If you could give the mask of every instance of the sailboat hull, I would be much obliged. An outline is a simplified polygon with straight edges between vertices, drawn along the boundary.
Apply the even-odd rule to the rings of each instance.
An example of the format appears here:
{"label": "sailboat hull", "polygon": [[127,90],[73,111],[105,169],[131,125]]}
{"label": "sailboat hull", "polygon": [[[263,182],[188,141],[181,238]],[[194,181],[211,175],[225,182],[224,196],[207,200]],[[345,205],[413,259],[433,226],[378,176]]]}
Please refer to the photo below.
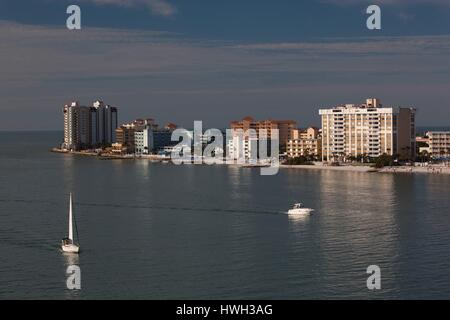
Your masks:
{"label": "sailboat hull", "polygon": [[63,252],[72,253],[79,253],[80,249],[79,246],[78,246],[74,244],[69,244],[65,245],[62,245],[61,247]]}

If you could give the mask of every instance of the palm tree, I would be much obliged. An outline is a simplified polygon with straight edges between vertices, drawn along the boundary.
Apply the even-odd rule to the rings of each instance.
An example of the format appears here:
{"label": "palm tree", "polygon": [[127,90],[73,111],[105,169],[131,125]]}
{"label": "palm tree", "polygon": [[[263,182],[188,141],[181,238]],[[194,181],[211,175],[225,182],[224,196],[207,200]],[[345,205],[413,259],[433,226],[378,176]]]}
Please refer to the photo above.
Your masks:
{"label": "palm tree", "polygon": [[362,156],[362,163],[365,163],[368,157],[368,154],[367,153],[363,153]]}
{"label": "palm tree", "polygon": [[310,152],[309,148],[306,148],[304,152],[304,155],[306,158],[308,162],[310,159],[309,160]]}
{"label": "palm tree", "polygon": [[352,155],[351,153],[348,157],[348,160],[351,162],[355,162],[357,159],[358,158]]}
{"label": "palm tree", "polygon": [[422,163],[428,161],[429,161],[429,155],[428,151],[424,150],[420,152],[420,159]]}

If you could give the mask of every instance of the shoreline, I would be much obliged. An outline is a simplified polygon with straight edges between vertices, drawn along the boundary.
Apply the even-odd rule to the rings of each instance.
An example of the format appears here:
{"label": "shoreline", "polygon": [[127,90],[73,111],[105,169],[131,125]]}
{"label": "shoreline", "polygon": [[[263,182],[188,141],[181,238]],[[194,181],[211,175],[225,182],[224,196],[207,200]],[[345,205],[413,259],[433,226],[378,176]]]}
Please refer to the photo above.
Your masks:
{"label": "shoreline", "polygon": [[51,148],[50,152],[62,154],[78,155],[91,157],[95,157],[101,160],[113,159],[117,159],[132,160],[136,158],[134,155],[122,155],[106,154],[102,154],[97,152],[87,151],[74,151],[64,150],[57,148]]}
{"label": "shoreline", "polygon": [[445,165],[437,166],[416,166],[412,167],[408,166],[399,166],[391,167],[375,168],[371,166],[364,165],[358,166],[348,165],[334,166],[312,165],[280,165],[280,168],[293,169],[300,169],[323,170],[327,170],[342,171],[351,172],[374,173],[415,174],[450,174],[450,167],[444,166]]}
{"label": "shoreline", "polygon": [[291,169],[300,169],[321,170],[346,171],[357,172],[378,172],[378,170],[370,166],[355,166],[349,165],[335,166],[313,165],[280,165],[280,168]]}
{"label": "shoreline", "polygon": [[404,167],[385,167],[378,170],[378,172],[383,173],[388,173],[411,174],[445,174],[450,174],[450,167],[442,165],[438,166],[426,166]]}
{"label": "shoreline", "polygon": [[[450,174],[450,166],[439,165],[421,166],[399,166],[391,167],[375,168],[369,165],[351,165],[329,166],[320,164],[306,165],[286,165],[280,164],[279,169],[295,169],[318,170],[326,170],[348,172],[373,173],[416,174]],[[141,156],[127,155],[101,154],[101,153],[85,151],[74,151],[62,150],[58,148],[52,148],[50,151],[55,153],[77,155],[92,157],[96,157],[100,160],[148,160],[154,162],[158,162],[165,163],[170,162],[170,158],[156,155],[145,155]],[[224,162],[223,165],[235,166],[243,168],[260,168],[264,166],[260,165],[254,165],[231,163]],[[207,165],[205,162],[201,164]]]}

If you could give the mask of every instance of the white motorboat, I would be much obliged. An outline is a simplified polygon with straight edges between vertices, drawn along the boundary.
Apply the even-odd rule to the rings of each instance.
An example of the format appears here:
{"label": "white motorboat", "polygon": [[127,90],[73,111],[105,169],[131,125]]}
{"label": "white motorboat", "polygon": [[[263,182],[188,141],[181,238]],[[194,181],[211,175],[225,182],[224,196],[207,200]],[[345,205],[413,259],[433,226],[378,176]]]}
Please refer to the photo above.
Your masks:
{"label": "white motorboat", "polygon": [[305,208],[302,203],[295,203],[292,209],[288,210],[288,214],[291,215],[305,215],[310,214],[315,210],[310,208]]}
{"label": "white motorboat", "polygon": [[69,218],[69,233],[68,237],[63,239],[62,242],[61,247],[63,251],[63,252],[72,253],[79,253],[80,249],[79,245],[75,244],[74,240],[73,239],[73,210],[72,195],[70,192]]}

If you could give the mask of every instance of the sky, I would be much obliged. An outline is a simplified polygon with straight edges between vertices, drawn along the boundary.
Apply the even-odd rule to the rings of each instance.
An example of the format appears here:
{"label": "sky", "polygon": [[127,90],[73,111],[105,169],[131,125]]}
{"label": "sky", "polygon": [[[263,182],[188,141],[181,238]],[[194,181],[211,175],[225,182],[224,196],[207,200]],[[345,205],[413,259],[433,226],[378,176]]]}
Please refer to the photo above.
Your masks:
{"label": "sky", "polygon": [[[413,106],[418,109],[417,124],[423,126],[450,126],[450,0],[281,0],[275,1],[251,0],[23,0],[0,0],[0,130],[62,130],[62,107],[74,99],[85,105],[91,105],[94,100],[100,99],[119,108],[119,121],[123,123],[137,118],[150,117],[162,124],[172,122],[191,129],[194,120],[202,120],[205,128],[226,128],[231,121],[250,115],[257,119],[294,119],[302,127],[321,124],[317,109],[344,103],[361,103],[367,97],[379,97],[385,106]],[[379,5],[382,13],[382,30],[366,29],[366,8],[373,3]],[[75,3],[81,7],[81,30],[67,30],[66,25],[66,7]]]}

